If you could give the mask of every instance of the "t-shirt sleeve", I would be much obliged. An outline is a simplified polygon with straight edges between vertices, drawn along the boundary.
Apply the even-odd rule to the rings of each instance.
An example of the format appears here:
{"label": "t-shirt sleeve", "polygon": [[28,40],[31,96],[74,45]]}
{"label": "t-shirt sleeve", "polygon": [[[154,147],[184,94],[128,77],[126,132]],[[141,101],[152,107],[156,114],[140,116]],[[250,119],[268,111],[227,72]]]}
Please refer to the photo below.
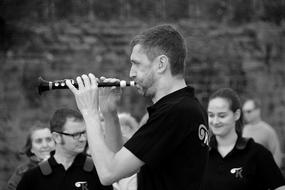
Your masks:
{"label": "t-shirt sleeve", "polygon": [[258,153],[256,157],[257,163],[258,164],[257,169],[257,174],[260,175],[260,181],[265,183],[269,185],[268,186],[267,188],[274,189],[279,187],[283,185],[285,185],[285,181],[283,176],[272,155],[271,152],[264,147],[260,145],[258,145]]}
{"label": "t-shirt sleeve", "polygon": [[192,138],[191,133],[194,129],[195,122],[191,114],[192,110],[185,110],[185,107],[178,105],[163,113],[159,113],[149,118],[146,124],[139,129],[134,135],[124,146],[140,159],[146,163],[151,166],[156,166],[163,162],[167,157],[172,156],[173,152],[180,147],[181,143],[187,138]]}

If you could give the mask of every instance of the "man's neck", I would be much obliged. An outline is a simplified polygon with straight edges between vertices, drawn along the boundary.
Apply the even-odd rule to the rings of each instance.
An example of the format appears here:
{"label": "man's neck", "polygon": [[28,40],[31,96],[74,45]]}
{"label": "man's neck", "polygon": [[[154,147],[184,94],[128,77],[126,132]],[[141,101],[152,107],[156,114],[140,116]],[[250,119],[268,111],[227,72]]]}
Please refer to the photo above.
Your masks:
{"label": "man's neck", "polygon": [[54,155],[54,157],[56,161],[58,164],[62,164],[64,167],[66,171],[72,164],[76,156],[77,155],[68,154],[61,150],[57,149]]}
{"label": "man's neck", "polygon": [[153,103],[156,103],[158,100],[167,95],[183,88],[186,87],[186,83],[184,79],[182,78],[176,78],[172,77],[171,79],[163,79],[160,81],[160,85],[157,89],[155,96],[152,99]]}

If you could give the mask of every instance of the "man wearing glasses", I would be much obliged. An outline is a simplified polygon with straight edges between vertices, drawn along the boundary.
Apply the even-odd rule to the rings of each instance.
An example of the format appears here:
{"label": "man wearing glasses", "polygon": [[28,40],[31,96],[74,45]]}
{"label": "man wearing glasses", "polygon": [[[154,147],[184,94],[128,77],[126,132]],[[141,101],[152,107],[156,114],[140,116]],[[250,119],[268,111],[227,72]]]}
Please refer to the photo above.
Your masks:
{"label": "man wearing glasses", "polygon": [[243,111],[245,120],[247,123],[244,128],[243,132],[243,136],[245,137],[249,137],[253,138],[255,142],[259,143],[266,147],[272,154],[276,163],[279,167],[281,167],[282,161],[282,154],[280,149],[280,145],[278,137],[274,129],[268,124],[262,120],[261,115],[261,105],[259,100],[257,99],[247,99],[244,104],[243,107]]}
{"label": "man wearing glasses", "polygon": [[87,141],[86,130],[86,126],[81,113],[71,109],[64,108],[62,109],[58,109],[54,114],[50,122],[50,129],[56,143],[55,150],[47,161],[39,164],[39,166],[25,173],[17,188],[17,190],[60,190],[64,189],[67,190],[108,190],[112,189],[112,186],[103,186],[100,182],[95,168],[93,164],[92,159],[88,157],[83,153],[85,149]]}

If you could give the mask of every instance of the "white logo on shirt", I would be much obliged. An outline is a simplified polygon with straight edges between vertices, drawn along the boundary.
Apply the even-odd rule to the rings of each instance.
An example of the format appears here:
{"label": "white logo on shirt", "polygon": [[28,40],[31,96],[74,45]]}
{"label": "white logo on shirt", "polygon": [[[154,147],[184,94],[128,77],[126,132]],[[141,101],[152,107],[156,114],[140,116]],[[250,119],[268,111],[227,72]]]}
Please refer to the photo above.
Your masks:
{"label": "white logo on shirt", "polygon": [[86,181],[80,181],[82,182],[77,182],[76,181],[75,186],[79,188],[80,186],[81,188],[79,189],[84,190],[88,190],[87,184],[88,185]]}
{"label": "white logo on shirt", "polygon": [[234,174],[236,178],[243,178],[242,171],[243,171],[242,167],[238,167],[240,168],[232,168],[230,171],[230,173]]}
{"label": "white logo on shirt", "polygon": [[200,140],[205,144],[208,146],[209,144],[209,134],[207,128],[204,126],[206,125],[200,124],[198,131],[198,135]]}

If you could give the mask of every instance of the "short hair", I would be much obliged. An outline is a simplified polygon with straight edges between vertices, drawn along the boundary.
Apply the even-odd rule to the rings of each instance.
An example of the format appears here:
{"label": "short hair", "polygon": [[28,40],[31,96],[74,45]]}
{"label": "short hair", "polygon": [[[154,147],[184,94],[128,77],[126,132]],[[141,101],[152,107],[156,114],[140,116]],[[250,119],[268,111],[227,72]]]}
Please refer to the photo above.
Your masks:
{"label": "short hair", "polygon": [[184,75],[185,62],[186,54],[186,48],[185,41],[183,37],[173,26],[169,25],[160,25],[153,27],[134,37],[130,44],[131,48],[138,44],[142,46],[146,54],[151,61],[156,57],[163,54],[169,57],[171,74],[174,75]]}
{"label": "short hair", "polygon": [[250,101],[252,101],[254,105],[254,108],[261,108],[261,103],[260,99],[255,97],[256,98],[249,98],[245,100],[245,102]]}
{"label": "short hair", "polygon": [[77,121],[82,121],[84,120],[82,114],[79,112],[75,110],[67,108],[63,108],[56,110],[52,117],[50,121],[50,128],[51,132],[62,132],[64,130],[63,127],[65,124],[68,118],[74,118],[76,122]]}
{"label": "short hair", "polygon": [[215,98],[221,98],[226,99],[229,103],[229,107],[231,111],[236,112],[239,108],[240,112],[240,117],[236,124],[235,130],[236,130],[238,136],[242,136],[243,124],[243,116],[241,104],[240,99],[238,95],[233,89],[229,88],[222,88],[216,91],[210,96],[209,101]]}
{"label": "short hair", "polygon": [[26,142],[22,150],[23,151],[20,151],[21,154],[25,154],[27,157],[31,157],[34,156],[34,153],[31,152],[32,146],[32,135],[33,135],[35,131],[43,129],[48,129],[50,130],[48,126],[48,124],[46,124],[40,121],[35,121],[31,127],[29,129],[28,134],[26,140]]}

